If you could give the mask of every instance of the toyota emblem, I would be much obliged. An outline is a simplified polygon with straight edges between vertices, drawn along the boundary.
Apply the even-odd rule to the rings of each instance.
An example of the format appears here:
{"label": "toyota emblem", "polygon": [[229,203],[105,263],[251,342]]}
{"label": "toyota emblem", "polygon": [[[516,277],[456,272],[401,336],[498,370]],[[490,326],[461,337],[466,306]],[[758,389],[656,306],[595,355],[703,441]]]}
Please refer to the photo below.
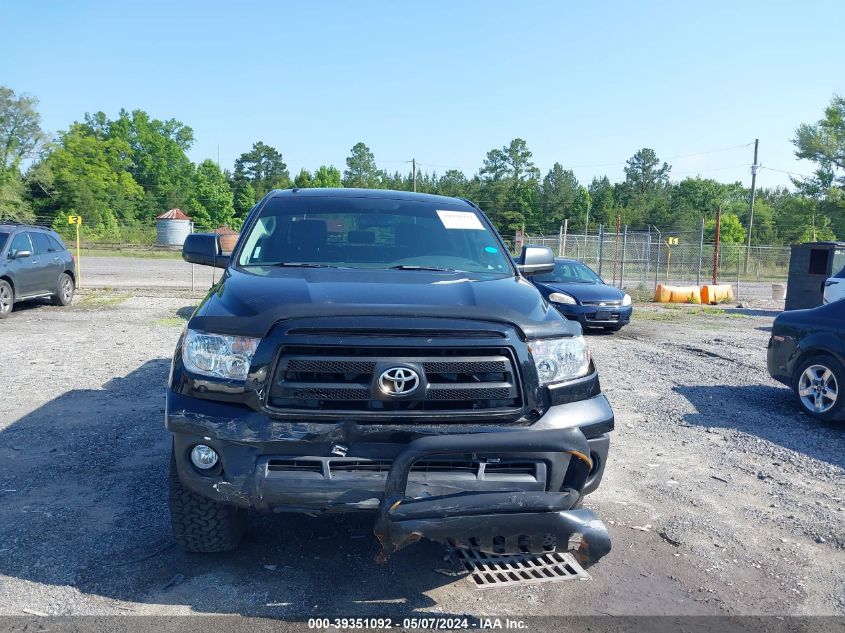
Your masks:
{"label": "toyota emblem", "polygon": [[410,394],[417,390],[420,384],[420,378],[418,373],[412,369],[405,367],[391,367],[381,373],[378,379],[378,385],[380,390],[384,393],[390,396],[402,396]]}

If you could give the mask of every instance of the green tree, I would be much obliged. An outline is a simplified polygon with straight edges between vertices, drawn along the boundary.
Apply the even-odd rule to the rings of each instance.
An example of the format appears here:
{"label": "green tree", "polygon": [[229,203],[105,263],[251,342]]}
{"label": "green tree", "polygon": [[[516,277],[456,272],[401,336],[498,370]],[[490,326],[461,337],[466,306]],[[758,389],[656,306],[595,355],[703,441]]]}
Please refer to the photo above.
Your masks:
{"label": "green tree", "polygon": [[378,188],[382,186],[382,182],[385,178],[385,174],[377,168],[372,151],[362,142],[358,142],[352,147],[350,155],[346,160],[346,169],[343,175],[343,186],[348,187]]}
{"label": "green tree", "polygon": [[584,226],[588,229],[587,220],[588,214],[592,213],[593,201],[588,189],[582,186],[579,186],[576,197],[573,203],[573,218],[575,226]]}
{"label": "green tree", "polygon": [[[765,203],[771,204],[773,208],[773,221],[780,239],[783,243],[792,244],[821,240],[831,240],[836,238],[829,216],[820,212],[817,200],[807,196],[791,194],[784,190],[773,192],[764,192],[763,198]],[[756,223],[756,205],[755,207],[755,225]]]}
{"label": "green tree", "polygon": [[30,221],[34,219],[31,206],[26,197],[26,188],[20,173],[21,162],[35,155],[36,150],[45,143],[47,138],[40,126],[40,115],[37,110],[38,99],[24,95],[18,96],[8,87],[0,86],[0,220],[8,219],[20,221]]}
{"label": "green tree", "polygon": [[314,187],[312,174],[307,170],[303,168],[300,172],[294,179],[293,186],[297,188],[305,188]]}
{"label": "green tree", "polygon": [[799,179],[794,181],[804,195],[818,200],[821,213],[826,216],[838,236],[845,236],[845,98],[835,95],[824,113],[824,118],[813,125],[803,124],[799,126],[792,141],[796,148],[795,154],[798,158],[812,161],[817,165],[813,178]]}
{"label": "green tree", "polygon": [[339,170],[333,166],[329,166],[321,165],[314,173],[313,178],[314,186],[324,188],[339,188],[343,186],[341,174]]}
{"label": "green tree", "polygon": [[23,222],[32,222],[35,218],[30,204],[26,197],[26,187],[17,169],[0,170],[0,221],[9,220]]}
{"label": "green tree", "polygon": [[[738,216],[731,213],[726,213],[721,215],[720,242],[728,244],[741,244],[745,243],[747,233]],[[715,233],[716,221],[715,218],[705,222],[705,239],[711,242],[715,240]]]}
{"label": "green tree", "polygon": [[559,163],[555,163],[543,180],[541,202],[544,219],[545,229],[550,230],[562,224],[564,219],[573,219],[576,201],[579,195],[579,183],[573,171],[564,169]]}
{"label": "green tree", "polygon": [[481,194],[486,204],[492,219],[503,231],[512,232],[527,224],[536,227],[543,223],[540,214],[540,203],[537,191],[540,173],[532,161],[532,154],[524,140],[517,137],[500,149],[489,150],[479,173],[482,181]]}
{"label": "green tree", "polygon": [[625,173],[626,177],[626,182],[633,193],[642,195],[660,190],[668,184],[671,167],[665,162],[661,163],[653,149],[643,148],[626,161]]}
{"label": "green tree", "polygon": [[662,165],[654,150],[647,148],[642,148],[626,161],[625,175],[627,179],[615,187],[614,195],[622,208],[618,210],[622,217],[623,223],[640,225],[649,224],[660,226],[669,226],[673,222],[669,207],[669,175],[672,167],[663,161]]}
{"label": "green tree", "polygon": [[232,227],[235,217],[233,194],[225,175],[214,161],[205,160],[198,165],[194,176],[190,194],[187,201],[188,214],[193,220],[195,225],[203,230],[216,228],[225,225]]}
{"label": "green tree", "polygon": [[233,191],[233,203],[235,214],[235,224],[241,225],[249,212],[255,204],[255,195],[251,184],[247,180],[244,184]]}
{"label": "green tree", "polygon": [[104,138],[94,134],[89,127],[75,122],[68,131],[60,134],[58,147],[44,159],[44,165],[38,165],[43,179],[50,180],[55,191],[50,198],[47,207],[57,217],[68,214],[71,209],[83,216],[85,225],[93,229],[108,231],[114,231],[118,221],[134,221],[137,207],[144,197],[144,190],[129,173],[131,148],[125,141],[119,138]]}
{"label": "green tree", "polygon": [[594,177],[589,186],[588,191],[592,203],[590,212],[591,222],[595,225],[602,224],[609,225],[614,222],[617,214],[614,188],[606,175],[601,178]]}
{"label": "green tree", "polygon": [[249,181],[257,198],[262,198],[270,191],[274,189],[284,189],[290,187],[290,176],[282,155],[274,148],[259,141],[254,143],[251,150],[242,154],[235,162],[235,178],[242,177]]}
{"label": "green tree", "polygon": [[451,169],[446,171],[440,178],[437,183],[437,193],[448,196],[457,197],[467,197],[469,189],[469,182],[463,172],[455,169]]}
{"label": "green tree", "polygon": [[38,99],[26,95],[16,96],[15,92],[8,87],[0,86],[0,170],[18,168],[22,160],[32,157],[39,146],[46,142],[47,138],[40,126],[40,115],[37,110]]}
{"label": "green tree", "polygon": [[184,206],[190,194],[194,176],[194,166],[187,155],[194,142],[193,129],[175,119],[163,120],[152,118],[142,110],[121,110],[117,119],[111,121],[101,112],[85,116],[85,125],[92,135],[103,138],[121,140],[130,147],[127,155],[130,160],[128,170],[134,179],[144,190],[142,217],[147,220],[170,208]]}

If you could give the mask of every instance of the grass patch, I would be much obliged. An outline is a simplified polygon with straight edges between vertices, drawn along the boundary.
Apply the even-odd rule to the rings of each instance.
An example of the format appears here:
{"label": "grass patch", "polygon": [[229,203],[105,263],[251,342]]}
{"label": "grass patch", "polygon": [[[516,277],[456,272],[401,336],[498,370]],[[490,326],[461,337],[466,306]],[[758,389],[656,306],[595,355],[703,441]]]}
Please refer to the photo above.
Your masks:
{"label": "grass patch", "polygon": [[80,296],[79,307],[92,309],[115,308],[123,303],[133,295],[128,292],[116,292],[110,289],[97,290],[87,291]]}
{"label": "grass patch", "polygon": [[192,305],[184,306],[176,310],[175,311],[173,316],[162,317],[154,320],[154,325],[165,327],[183,327],[194,313],[196,306]]}
{"label": "grass patch", "polygon": [[662,322],[675,322],[697,317],[718,317],[736,319],[748,318],[744,314],[727,311],[721,307],[683,304],[659,304],[652,307],[644,307],[636,309],[633,319],[638,320]]}
{"label": "grass patch", "polygon": [[653,310],[647,310],[639,309],[635,311],[631,321],[673,322],[683,320],[683,315],[678,311],[671,310],[669,311],[657,309]]}
{"label": "grass patch", "polygon": [[[181,250],[177,251],[165,250],[152,250],[140,249],[136,250],[128,249],[113,250],[109,249],[83,248],[81,251],[81,257],[121,257],[151,259],[181,259]],[[71,249],[74,254],[76,249]]]}
{"label": "grass patch", "polygon": [[166,317],[157,319],[154,322],[155,325],[165,327],[183,327],[187,320],[179,317]]}

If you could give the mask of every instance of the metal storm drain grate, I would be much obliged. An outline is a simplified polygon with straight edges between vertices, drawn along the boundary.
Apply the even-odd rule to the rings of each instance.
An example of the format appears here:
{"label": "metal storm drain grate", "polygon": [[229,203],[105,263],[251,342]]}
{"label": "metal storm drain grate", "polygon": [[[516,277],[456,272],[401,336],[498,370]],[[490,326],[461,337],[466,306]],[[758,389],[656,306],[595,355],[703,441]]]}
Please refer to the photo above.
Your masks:
{"label": "metal storm drain grate", "polygon": [[469,573],[469,577],[478,589],[493,587],[528,585],[539,583],[573,580],[589,580],[590,576],[570,553],[551,552],[538,555],[527,554],[507,555],[493,555],[475,550],[449,547],[450,555]]}

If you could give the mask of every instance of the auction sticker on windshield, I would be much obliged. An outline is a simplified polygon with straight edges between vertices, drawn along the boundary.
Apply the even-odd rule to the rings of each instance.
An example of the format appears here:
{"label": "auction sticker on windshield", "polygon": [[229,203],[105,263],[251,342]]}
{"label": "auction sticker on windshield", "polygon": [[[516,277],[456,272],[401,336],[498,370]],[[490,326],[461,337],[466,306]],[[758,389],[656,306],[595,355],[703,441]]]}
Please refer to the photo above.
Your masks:
{"label": "auction sticker on windshield", "polygon": [[436,212],[445,228],[451,229],[485,230],[476,214],[471,212],[466,212],[443,210],[437,210]]}

